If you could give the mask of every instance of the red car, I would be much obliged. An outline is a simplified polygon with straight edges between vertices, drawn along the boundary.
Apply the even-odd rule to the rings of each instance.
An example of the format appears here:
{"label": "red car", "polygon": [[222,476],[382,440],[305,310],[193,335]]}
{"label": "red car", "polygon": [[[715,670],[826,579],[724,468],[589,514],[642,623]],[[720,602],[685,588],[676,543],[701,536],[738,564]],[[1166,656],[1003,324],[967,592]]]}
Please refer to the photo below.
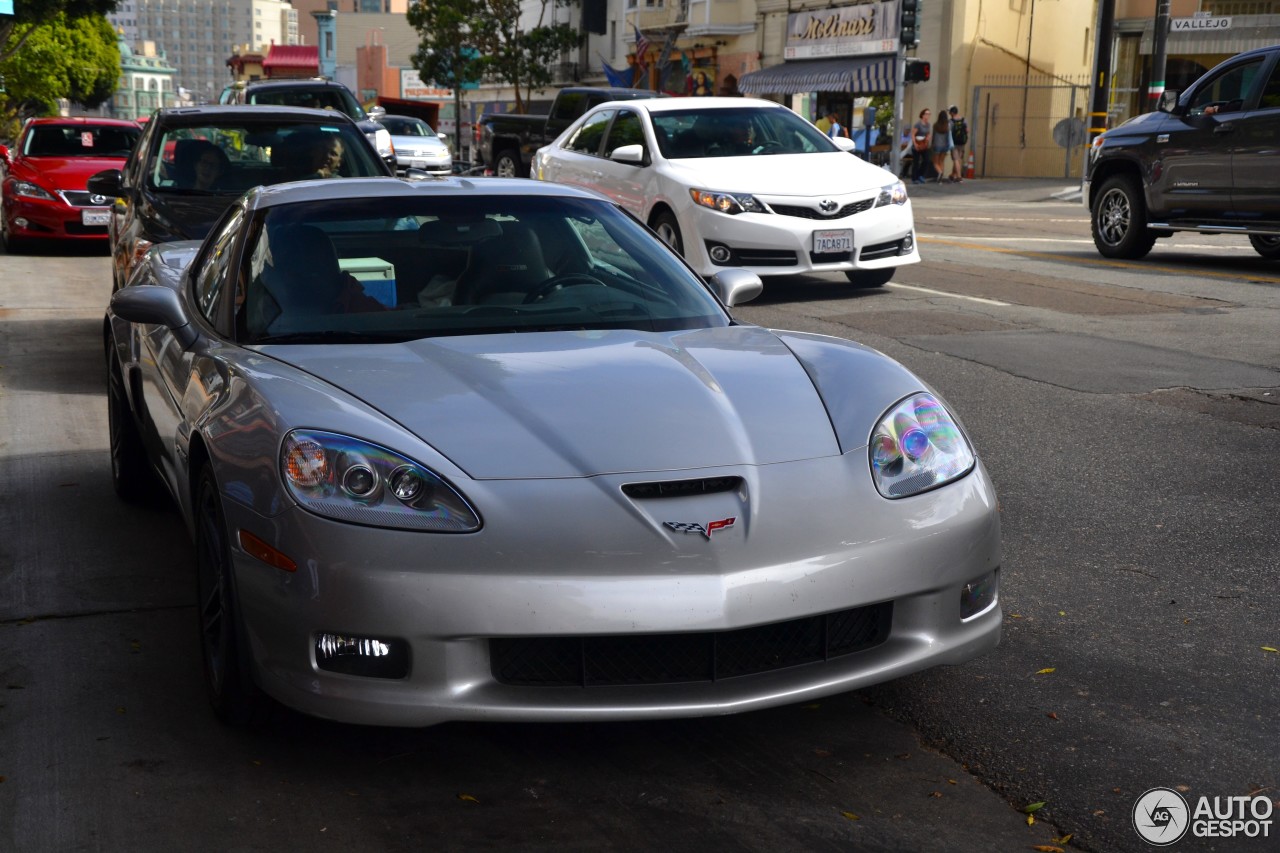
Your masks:
{"label": "red car", "polygon": [[0,235],[6,250],[13,253],[35,239],[107,240],[111,198],[91,195],[86,188],[88,177],[105,169],[121,168],[143,130],[133,121],[82,117],[78,118],[36,118],[27,122],[13,149],[0,145],[0,157],[5,173],[0,190]]}

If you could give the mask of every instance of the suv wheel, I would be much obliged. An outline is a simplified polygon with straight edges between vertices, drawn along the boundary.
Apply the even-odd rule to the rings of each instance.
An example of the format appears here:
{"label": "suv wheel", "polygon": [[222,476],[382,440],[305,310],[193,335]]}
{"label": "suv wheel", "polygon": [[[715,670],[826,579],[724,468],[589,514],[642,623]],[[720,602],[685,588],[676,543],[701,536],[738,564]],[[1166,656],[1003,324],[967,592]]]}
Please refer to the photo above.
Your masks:
{"label": "suv wheel", "polygon": [[1280,259],[1280,236],[1249,235],[1249,240],[1256,252],[1263,257],[1269,259]]}
{"label": "suv wheel", "polygon": [[1139,259],[1148,254],[1157,237],[1147,226],[1145,203],[1140,185],[1136,178],[1126,175],[1117,175],[1106,180],[1102,185],[1092,207],[1091,223],[1092,235],[1098,251],[1105,257],[1125,259]]}
{"label": "suv wheel", "polygon": [[495,159],[494,172],[495,176],[507,178],[516,177],[525,177],[519,154],[516,149],[504,149],[498,153]]}

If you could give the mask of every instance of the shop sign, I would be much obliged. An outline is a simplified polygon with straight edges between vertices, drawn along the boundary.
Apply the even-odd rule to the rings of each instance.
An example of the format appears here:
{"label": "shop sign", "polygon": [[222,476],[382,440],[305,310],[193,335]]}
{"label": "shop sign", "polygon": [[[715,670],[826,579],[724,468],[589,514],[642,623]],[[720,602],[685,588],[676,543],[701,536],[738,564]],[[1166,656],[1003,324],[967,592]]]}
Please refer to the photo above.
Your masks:
{"label": "shop sign", "polygon": [[427,85],[421,79],[419,73],[416,69],[400,69],[400,86],[401,92],[399,97],[412,100],[447,100],[453,97],[453,90],[433,85]]}
{"label": "shop sign", "polygon": [[1194,17],[1186,18],[1170,18],[1172,32],[1209,31],[1214,31],[1230,29],[1232,25],[1232,18],[1228,16],[1215,16],[1203,13],[1197,13]]}
{"label": "shop sign", "polygon": [[788,15],[787,39],[784,49],[784,59],[805,59],[895,52],[898,48],[899,12],[898,0],[792,13]]}

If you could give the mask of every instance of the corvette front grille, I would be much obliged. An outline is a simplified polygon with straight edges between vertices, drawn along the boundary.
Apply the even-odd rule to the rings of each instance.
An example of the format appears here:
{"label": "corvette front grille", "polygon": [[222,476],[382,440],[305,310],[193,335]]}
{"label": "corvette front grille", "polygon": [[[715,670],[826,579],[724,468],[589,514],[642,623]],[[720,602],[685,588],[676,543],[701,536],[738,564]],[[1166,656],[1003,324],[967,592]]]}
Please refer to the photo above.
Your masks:
{"label": "corvette front grille", "polygon": [[879,604],[750,628],[719,632],[579,637],[490,638],[491,671],[498,682],[515,686],[577,686],[581,687],[706,682],[761,673],[833,659],[877,646],[887,639],[892,619],[892,602]]}

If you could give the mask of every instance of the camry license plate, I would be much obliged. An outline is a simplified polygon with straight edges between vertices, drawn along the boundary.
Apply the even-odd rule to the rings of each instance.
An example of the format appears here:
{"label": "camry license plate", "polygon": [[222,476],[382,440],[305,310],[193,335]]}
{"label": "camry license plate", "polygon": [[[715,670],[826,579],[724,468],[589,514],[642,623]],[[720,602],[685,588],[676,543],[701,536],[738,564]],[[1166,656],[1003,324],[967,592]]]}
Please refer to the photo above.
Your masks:
{"label": "camry license plate", "polygon": [[106,209],[87,209],[82,211],[82,224],[86,226],[104,226],[109,224],[110,220],[110,211]]}
{"label": "camry license plate", "polygon": [[813,254],[844,253],[853,253],[853,230],[846,229],[844,230],[825,230],[813,232]]}

